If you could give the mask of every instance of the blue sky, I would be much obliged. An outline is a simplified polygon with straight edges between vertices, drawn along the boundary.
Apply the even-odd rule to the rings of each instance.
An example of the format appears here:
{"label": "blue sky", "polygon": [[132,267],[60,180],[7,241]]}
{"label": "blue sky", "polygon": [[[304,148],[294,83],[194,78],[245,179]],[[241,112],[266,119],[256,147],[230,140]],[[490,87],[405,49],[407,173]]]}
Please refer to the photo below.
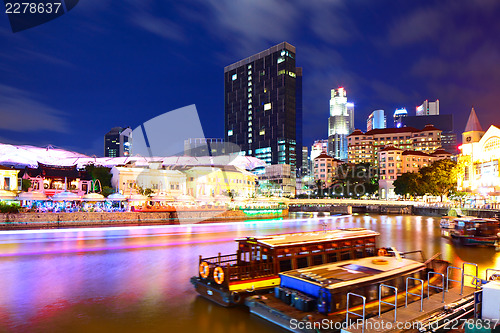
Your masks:
{"label": "blue sky", "polygon": [[304,121],[304,142],[310,144],[313,140],[326,137],[330,89],[342,86],[346,88],[349,100],[355,103],[356,128],[366,129],[366,116],[375,109],[384,109],[392,126],[391,115],[396,107],[405,107],[411,112],[424,100],[440,99],[441,114],[455,114],[455,131],[461,133],[473,105],[484,128],[499,122],[500,89],[500,21],[500,2],[495,0],[465,1],[312,0],[306,1],[260,0],[111,1],[107,0],[80,0],[79,4],[67,14],[43,25],[21,32],[12,34],[6,14],[0,14],[0,143],[43,145],[50,144],[88,154],[103,155],[103,135],[113,126],[136,126],[162,113],[196,103],[206,137],[223,137],[223,67],[285,40],[297,47],[297,65],[303,67]]}

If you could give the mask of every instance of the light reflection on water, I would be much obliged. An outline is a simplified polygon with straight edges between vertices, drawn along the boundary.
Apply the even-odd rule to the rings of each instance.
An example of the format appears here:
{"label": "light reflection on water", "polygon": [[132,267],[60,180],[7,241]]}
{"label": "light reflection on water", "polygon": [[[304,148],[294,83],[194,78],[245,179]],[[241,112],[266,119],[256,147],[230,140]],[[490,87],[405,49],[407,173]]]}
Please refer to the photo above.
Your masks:
{"label": "light reflection on water", "polygon": [[225,309],[197,297],[188,279],[197,273],[198,255],[213,256],[220,252],[225,254],[235,252],[234,239],[239,237],[301,231],[322,230],[322,222],[328,222],[328,228],[363,227],[381,232],[378,246],[393,246],[400,250],[423,250],[427,257],[439,252],[458,267],[463,262],[475,262],[479,264],[481,277],[487,267],[500,267],[500,255],[491,248],[456,247],[440,237],[439,219],[415,216],[375,216],[360,215],[338,219],[322,218],[295,220],[274,220],[202,225],[130,228],[82,229],[30,232],[0,233],[0,273],[2,290],[0,294],[0,330],[19,332],[180,332],[275,332],[280,330],[250,315],[243,309]]}

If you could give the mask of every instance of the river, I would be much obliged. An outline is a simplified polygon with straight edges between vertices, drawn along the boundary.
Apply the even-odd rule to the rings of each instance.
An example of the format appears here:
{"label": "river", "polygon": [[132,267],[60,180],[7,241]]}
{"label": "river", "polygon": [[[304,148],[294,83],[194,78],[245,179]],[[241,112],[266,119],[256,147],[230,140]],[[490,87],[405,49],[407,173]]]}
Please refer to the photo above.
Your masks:
{"label": "river", "polygon": [[483,277],[485,268],[500,268],[500,254],[489,248],[459,247],[440,237],[439,218],[415,216],[356,215],[342,218],[308,218],[170,226],[48,230],[0,232],[0,332],[183,332],[214,333],[225,332],[254,333],[281,332],[281,330],[250,314],[243,308],[222,308],[198,296],[189,282],[190,277],[197,274],[198,256],[215,256],[219,252],[226,254],[235,252],[236,245],[233,239],[246,236],[317,230],[323,229],[322,223],[327,222],[329,228],[365,227],[380,232],[379,246],[394,246],[399,250],[423,250],[428,257],[438,252],[458,267],[463,262],[476,262]]}

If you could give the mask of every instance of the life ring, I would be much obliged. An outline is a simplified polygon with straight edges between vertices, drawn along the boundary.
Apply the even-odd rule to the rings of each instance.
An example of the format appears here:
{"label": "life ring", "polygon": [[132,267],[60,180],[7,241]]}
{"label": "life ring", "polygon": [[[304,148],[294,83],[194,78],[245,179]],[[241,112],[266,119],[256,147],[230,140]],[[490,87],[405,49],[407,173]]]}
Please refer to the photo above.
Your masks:
{"label": "life ring", "polygon": [[384,248],[380,248],[377,253],[379,257],[380,256],[388,256],[388,253],[386,249]]}
{"label": "life ring", "polygon": [[496,273],[496,274],[491,275],[489,279],[491,281],[495,281],[500,280],[500,274]]}
{"label": "life ring", "polygon": [[209,272],[210,270],[209,266],[207,262],[203,261],[200,265],[199,268],[199,273],[202,278],[205,279],[209,276]]}
{"label": "life ring", "polygon": [[220,285],[221,284],[224,282],[224,273],[223,269],[219,266],[217,266],[214,270],[213,276],[216,283]]}
{"label": "life ring", "polygon": [[373,264],[380,265],[385,265],[389,263],[388,260],[384,259],[373,259],[372,262]]}

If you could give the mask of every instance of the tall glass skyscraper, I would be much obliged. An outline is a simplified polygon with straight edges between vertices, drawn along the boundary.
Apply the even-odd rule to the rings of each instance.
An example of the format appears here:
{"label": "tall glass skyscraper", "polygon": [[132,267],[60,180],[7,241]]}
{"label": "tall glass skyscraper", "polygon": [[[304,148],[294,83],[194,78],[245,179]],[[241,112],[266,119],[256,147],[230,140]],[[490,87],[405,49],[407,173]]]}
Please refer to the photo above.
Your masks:
{"label": "tall glass skyscraper", "polygon": [[344,88],[340,87],[337,89],[331,89],[330,110],[330,114],[328,126],[328,147],[329,155],[337,159],[347,161],[348,155],[347,136],[354,131],[354,104],[347,101],[346,92]]}
{"label": "tall glass skyscraper", "polygon": [[239,145],[243,154],[257,157],[269,164],[290,164],[293,170],[301,166],[302,144],[302,68],[297,68],[295,58],[296,52],[295,47],[287,43],[283,42],[259,53],[225,67],[224,75],[225,89],[225,140]]}

